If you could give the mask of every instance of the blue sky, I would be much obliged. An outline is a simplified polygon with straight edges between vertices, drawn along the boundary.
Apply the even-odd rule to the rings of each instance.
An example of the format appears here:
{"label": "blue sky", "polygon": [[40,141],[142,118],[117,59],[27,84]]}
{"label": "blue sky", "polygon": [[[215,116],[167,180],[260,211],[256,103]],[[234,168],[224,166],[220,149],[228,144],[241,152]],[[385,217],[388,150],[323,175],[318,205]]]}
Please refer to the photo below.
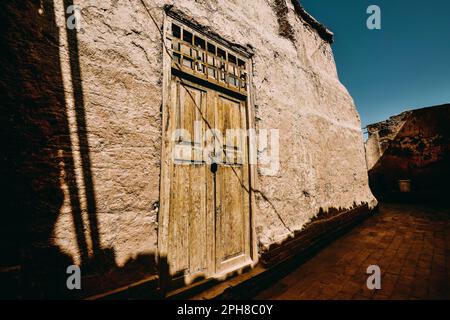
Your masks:
{"label": "blue sky", "polygon": [[[362,126],[383,120],[402,111],[446,103],[450,103],[450,0],[444,0],[375,0],[371,1],[361,0],[300,0],[306,10],[335,33],[333,49],[341,82],[345,85],[354,99],[361,117]],[[381,30],[369,30],[366,26],[368,15],[366,11],[369,5],[378,5],[381,9]]]}

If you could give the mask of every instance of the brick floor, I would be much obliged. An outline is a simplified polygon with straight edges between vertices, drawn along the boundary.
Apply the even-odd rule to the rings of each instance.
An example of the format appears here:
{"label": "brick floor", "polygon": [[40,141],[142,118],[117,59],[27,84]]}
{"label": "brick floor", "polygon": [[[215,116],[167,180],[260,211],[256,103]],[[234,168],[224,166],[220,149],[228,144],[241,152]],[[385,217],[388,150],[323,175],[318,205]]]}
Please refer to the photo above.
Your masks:
{"label": "brick floor", "polygon": [[[450,209],[434,208],[416,205],[390,204],[381,204],[379,213],[369,218],[345,235],[338,239],[291,273],[259,294],[255,299],[342,299],[346,300],[351,299],[389,299],[393,300],[404,299],[450,299]],[[366,285],[367,277],[366,270],[369,265],[378,265],[381,269],[381,289],[370,291]]]}

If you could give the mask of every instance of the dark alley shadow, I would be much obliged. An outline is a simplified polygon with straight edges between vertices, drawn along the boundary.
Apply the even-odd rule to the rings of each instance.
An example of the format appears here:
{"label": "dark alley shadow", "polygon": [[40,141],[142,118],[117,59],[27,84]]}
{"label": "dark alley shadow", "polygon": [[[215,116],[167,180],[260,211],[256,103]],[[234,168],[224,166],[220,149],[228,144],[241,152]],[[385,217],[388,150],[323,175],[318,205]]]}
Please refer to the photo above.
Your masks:
{"label": "dark alley shadow", "polygon": [[1,43],[5,45],[2,50],[0,65],[2,77],[2,91],[7,92],[6,99],[2,101],[2,131],[4,153],[1,164],[4,202],[5,206],[2,217],[0,246],[2,253],[0,257],[2,266],[13,267],[14,280],[10,280],[13,275],[1,273],[11,287],[2,287],[1,296],[43,297],[40,287],[46,286],[48,291],[58,291],[62,279],[48,278],[47,272],[64,275],[66,267],[74,262],[51,243],[53,228],[64,200],[64,195],[60,184],[61,162],[64,163],[67,181],[70,187],[71,203],[74,209],[74,220],[77,230],[78,246],[84,260],[88,256],[81,218],[78,192],[76,188],[71,143],[67,117],[59,56],[59,36],[55,21],[53,3],[47,0],[43,8],[45,15],[38,15],[39,1],[25,2],[15,1],[1,4],[0,19],[2,24]]}

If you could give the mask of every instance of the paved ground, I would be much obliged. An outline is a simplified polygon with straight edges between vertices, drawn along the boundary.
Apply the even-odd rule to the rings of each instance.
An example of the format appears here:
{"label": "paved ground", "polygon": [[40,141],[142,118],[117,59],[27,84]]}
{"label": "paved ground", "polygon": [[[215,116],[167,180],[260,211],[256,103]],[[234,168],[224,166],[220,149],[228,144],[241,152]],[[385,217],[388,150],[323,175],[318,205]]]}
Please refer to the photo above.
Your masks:
{"label": "paved ground", "polygon": [[[255,299],[394,299],[450,299],[450,209],[439,209],[422,206],[383,204],[380,208],[380,213],[368,219],[345,235],[338,239],[290,274],[259,294]],[[365,271],[369,265],[378,265],[381,269],[381,290],[370,291],[365,284],[368,276]]]}

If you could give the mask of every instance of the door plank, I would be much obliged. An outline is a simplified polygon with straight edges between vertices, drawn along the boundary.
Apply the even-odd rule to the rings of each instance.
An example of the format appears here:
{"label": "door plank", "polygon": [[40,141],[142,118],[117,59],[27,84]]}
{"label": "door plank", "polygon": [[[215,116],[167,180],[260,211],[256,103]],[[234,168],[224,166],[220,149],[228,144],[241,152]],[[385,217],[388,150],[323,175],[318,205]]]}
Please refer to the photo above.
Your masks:
{"label": "door plank", "polygon": [[[216,176],[217,198],[217,215],[216,219],[217,223],[216,232],[216,252],[217,272],[219,273],[231,268],[237,267],[250,259],[249,253],[248,240],[250,234],[248,227],[249,212],[248,203],[244,199],[249,196],[246,187],[248,183],[245,179],[247,169],[243,164],[238,162],[237,156],[242,148],[242,140],[237,136],[233,134],[227,135],[228,130],[247,129],[242,118],[242,111],[245,105],[232,99],[219,95],[217,106],[217,128],[223,133],[224,139],[219,145],[223,148],[222,152],[223,156],[222,159],[224,163],[220,165]],[[226,158],[223,149],[227,154]]]}
{"label": "door plank", "polygon": [[174,161],[171,188],[169,223],[169,247],[168,260],[170,272],[173,280],[183,278],[187,284],[197,277],[204,277],[208,272],[208,261],[210,257],[207,249],[209,241],[208,236],[208,216],[206,204],[207,198],[207,184],[206,165],[198,159],[193,157],[194,153],[201,151],[201,141],[195,140],[194,135],[194,123],[201,120],[201,115],[205,108],[205,92],[195,88],[179,83],[177,92],[178,98],[175,121],[178,129],[185,129],[187,134],[176,141],[174,148],[182,147],[184,152],[174,152]]}

